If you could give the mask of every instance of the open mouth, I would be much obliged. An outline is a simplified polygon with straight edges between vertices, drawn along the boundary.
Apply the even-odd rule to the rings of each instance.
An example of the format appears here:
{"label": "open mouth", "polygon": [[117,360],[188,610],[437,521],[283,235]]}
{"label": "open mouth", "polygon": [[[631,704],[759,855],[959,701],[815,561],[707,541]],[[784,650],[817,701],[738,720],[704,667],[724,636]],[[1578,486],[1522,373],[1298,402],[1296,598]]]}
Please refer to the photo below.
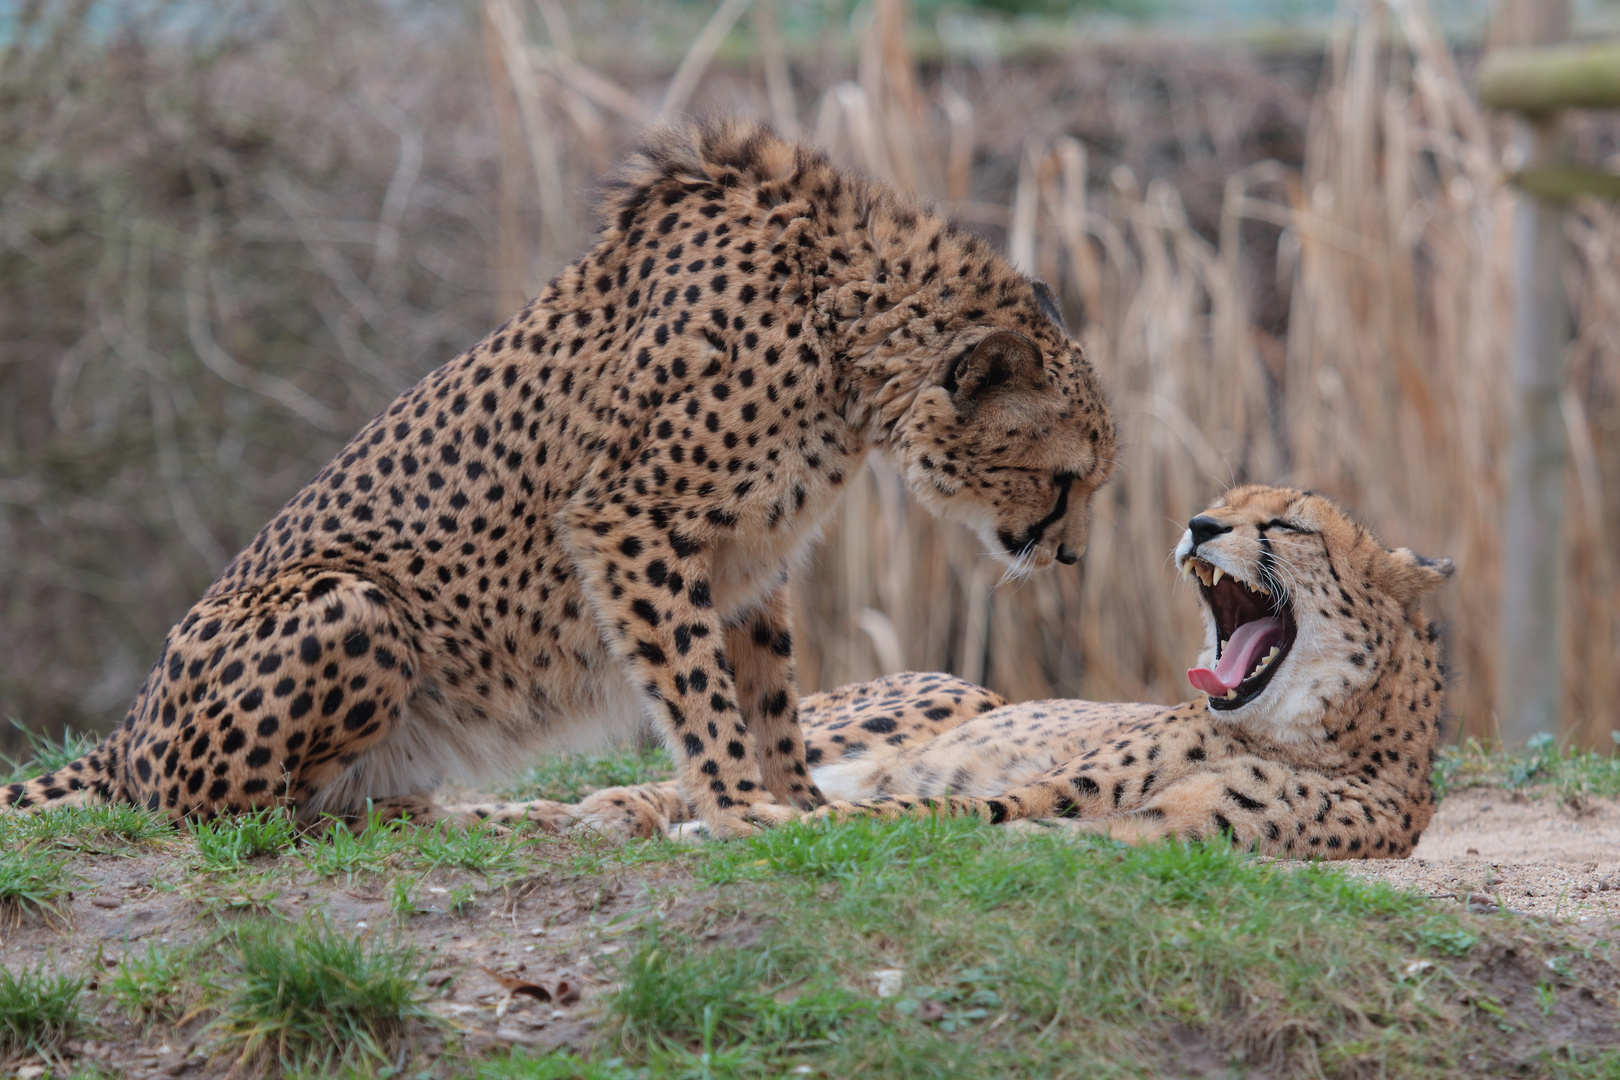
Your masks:
{"label": "open mouth", "polygon": [[1201,596],[1212,612],[1218,630],[1215,668],[1195,668],[1188,671],[1189,682],[1196,688],[1208,694],[1211,709],[1232,710],[1251,702],[1262,692],[1286,660],[1297,635],[1297,626],[1285,598],[1262,585],[1243,582],[1199,558],[1189,558],[1182,564],[1185,572],[1199,579]]}

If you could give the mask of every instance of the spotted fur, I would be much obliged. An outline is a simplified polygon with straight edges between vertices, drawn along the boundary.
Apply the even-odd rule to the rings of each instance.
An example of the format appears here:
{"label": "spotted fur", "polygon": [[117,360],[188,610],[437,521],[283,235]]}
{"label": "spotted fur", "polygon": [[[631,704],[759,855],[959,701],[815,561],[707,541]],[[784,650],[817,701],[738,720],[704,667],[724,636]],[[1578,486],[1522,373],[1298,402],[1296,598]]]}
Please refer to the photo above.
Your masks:
{"label": "spotted fur", "polygon": [[600,241],[506,324],[402,394],[276,515],[173,631],[121,726],[92,753],[50,775],[0,791],[0,805],[24,808],[82,798],[125,800],[196,818],[282,802],[303,818],[362,812],[370,799],[401,813],[432,814],[427,796],[447,777],[475,783],[544,751],[614,740],[650,714],[677,761],[684,797],[715,832],[739,832],[822,800],[808,776],[797,713],[786,583],[843,489],[874,447],[892,455],[913,494],[937,513],[971,523],[1018,570],[1074,561],[1084,546],[1090,497],[1112,469],[1114,428],[1089,364],[1050,313],[1050,297],[982,244],[925,208],[750,124],[723,122],[659,134],[607,186]]}

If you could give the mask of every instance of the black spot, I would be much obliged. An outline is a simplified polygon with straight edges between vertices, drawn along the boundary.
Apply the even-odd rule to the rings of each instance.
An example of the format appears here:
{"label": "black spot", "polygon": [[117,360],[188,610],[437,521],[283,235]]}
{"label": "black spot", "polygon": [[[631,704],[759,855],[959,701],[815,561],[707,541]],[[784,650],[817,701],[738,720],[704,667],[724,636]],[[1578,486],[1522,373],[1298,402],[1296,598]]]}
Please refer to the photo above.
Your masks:
{"label": "black spot", "polygon": [[344,638],[343,644],[346,655],[352,658],[361,656],[370,649],[370,638],[363,630],[355,629]]}
{"label": "black spot", "polygon": [[1228,786],[1224,792],[1243,809],[1251,812],[1265,809],[1266,804],[1256,800]]}
{"label": "black spot", "polygon": [[358,730],[366,724],[376,712],[376,706],[373,701],[365,700],[351,707],[345,715],[342,722],[345,730],[352,731]]}

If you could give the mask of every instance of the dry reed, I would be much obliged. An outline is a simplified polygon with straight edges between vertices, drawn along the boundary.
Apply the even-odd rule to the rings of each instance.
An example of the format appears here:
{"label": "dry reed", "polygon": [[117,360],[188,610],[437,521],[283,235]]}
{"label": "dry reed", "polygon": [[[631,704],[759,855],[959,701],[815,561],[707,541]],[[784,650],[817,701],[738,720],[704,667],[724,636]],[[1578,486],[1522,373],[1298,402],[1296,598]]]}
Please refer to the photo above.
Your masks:
{"label": "dry reed", "polygon": [[[1367,2],[1334,35],[1299,163],[1254,159],[1232,163],[1203,191],[1115,163],[1054,107],[1014,132],[1001,120],[1013,73],[923,74],[911,55],[903,0],[875,0],[848,30],[855,62],[791,55],[770,4],[724,0],[666,81],[629,79],[585,58],[561,0],[483,0],[483,40],[434,50],[311,20],[275,22],[278,48],[217,59],[199,76],[163,75],[173,106],[134,130],[170,138],[162,160],[186,191],[183,208],[136,198],[69,201],[101,222],[51,232],[40,161],[98,190],[73,90],[52,103],[28,81],[77,48],[68,36],[0,69],[0,92],[14,102],[0,179],[0,336],[21,362],[0,367],[6,433],[0,487],[2,706],[35,725],[41,705],[104,718],[131,689],[162,633],[222,559],[370,411],[418,373],[477,336],[479,305],[513,306],[587,242],[589,187],[646,121],[692,104],[745,109],[802,131],[841,160],[926,196],[1004,242],[1013,261],[1056,286],[1111,394],[1125,441],[1116,481],[1097,498],[1092,544],[1082,566],[998,589],[999,569],[967,534],[929,519],[880,459],[859,476],[797,594],[802,686],[813,689],[904,667],[950,669],[1016,698],[1067,695],[1175,701],[1202,634],[1195,607],[1166,560],[1186,518],[1233,481],[1288,481],[1338,495],[1389,540],[1458,560],[1458,582],[1439,603],[1455,675],[1451,701],[1470,733],[1490,734],[1503,447],[1512,404],[1505,372],[1508,193],[1499,178],[1496,123],[1481,114],[1419,0]],[[1620,555],[1614,543],[1620,472],[1620,222],[1609,207],[1581,202],[1569,214],[1576,337],[1565,400],[1572,450],[1568,567],[1570,735],[1590,743],[1620,724]],[[1175,103],[1179,137],[1222,162],[1234,117],[1183,87]],[[79,328],[42,302],[47,284],[85,294]],[[722,60],[726,35],[746,32],[757,45],[752,72]],[[268,113],[263,89],[286,93],[288,72],[308,84]],[[297,50],[319,44],[345,61],[324,67]],[[465,96],[488,91],[496,104],[486,115]],[[466,286],[488,265],[495,286]],[[469,90],[467,67],[490,83]]]}

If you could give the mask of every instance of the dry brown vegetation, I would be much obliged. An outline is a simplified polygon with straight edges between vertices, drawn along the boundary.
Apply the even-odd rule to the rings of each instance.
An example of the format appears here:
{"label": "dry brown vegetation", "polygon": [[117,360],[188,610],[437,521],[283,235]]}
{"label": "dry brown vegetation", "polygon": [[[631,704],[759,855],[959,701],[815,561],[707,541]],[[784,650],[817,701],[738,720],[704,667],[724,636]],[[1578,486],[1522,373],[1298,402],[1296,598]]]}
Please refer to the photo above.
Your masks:
{"label": "dry brown vegetation", "polygon": [[[353,2],[242,10],[201,30],[155,18],[109,33],[84,1],[27,6],[0,69],[0,712],[35,727],[104,723],[119,714],[168,628],[234,550],[371,414],[414,379],[478,338],[590,240],[589,189],[648,121],[693,109],[746,109],[823,145],[838,158],[933,198],[1055,286],[1112,394],[1125,443],[1117,480],[1100,495],[1084,567],[997,589],[1000,571],[969,536],[909,505],[893,472],[879,460],[859,478],[798,594],[803,686],[828,686],[902,667],[951,669],[1018,699],[1056,694],[1177,700],[1201,632],[1192,598],[1174,586],[1166,555],[1189,515],[1234,480],[1290,481],[1337,495],[1390,540],[1457,560],[1458,582],[1440,602],[1455,676],[1451,703],[1469,731],[1489,734],[1505,448],[1512,403],[1506,369],[1510,192],[1500,183],[1498,123],[1481,111],[1418,0],[1372,3],[1317,55],[1263,56],[1156,41],[1016,58],[976,54],[916,61],[902,0],[881,0],[809,41],[783,36],[765,0],[683,13],[649,31],[645,8],[488,0],[479,15]],[[1567,580],[1570,734],[1592,743],[1620,724],[1620,271],[1620,218],[1599,203],[1576,203],[1568,217],[1576,333],[1564,402],[1571,447]],[[1586,117],[1575,128],[1582,157],[1612,151],[1612,130]],[[614,42],[676,40],[661,53]]]}

